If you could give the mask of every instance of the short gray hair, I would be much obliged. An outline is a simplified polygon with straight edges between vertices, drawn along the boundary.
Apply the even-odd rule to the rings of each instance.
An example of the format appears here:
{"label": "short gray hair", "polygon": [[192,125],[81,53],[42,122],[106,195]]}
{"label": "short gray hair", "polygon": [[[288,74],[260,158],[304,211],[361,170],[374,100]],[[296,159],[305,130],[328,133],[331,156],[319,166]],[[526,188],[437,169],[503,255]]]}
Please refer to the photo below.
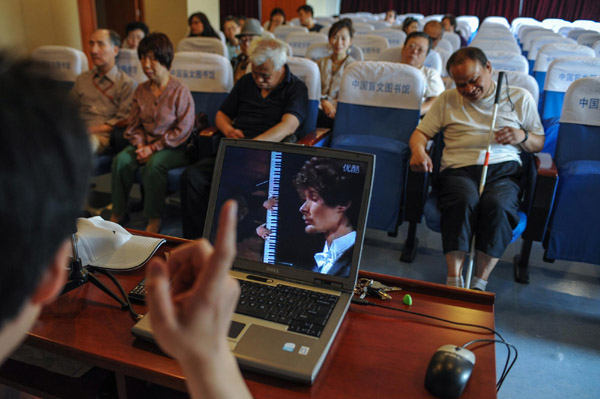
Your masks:
{"label": "short gray hair", "polygon": [[274,70],[278,70],[284,66],[287,60],[287,44],[279,40],[265,37],[261,37],[253,40],[249,51],[249,57],[252,64],[256,66],[262,65],[269,60],[273,63]]}

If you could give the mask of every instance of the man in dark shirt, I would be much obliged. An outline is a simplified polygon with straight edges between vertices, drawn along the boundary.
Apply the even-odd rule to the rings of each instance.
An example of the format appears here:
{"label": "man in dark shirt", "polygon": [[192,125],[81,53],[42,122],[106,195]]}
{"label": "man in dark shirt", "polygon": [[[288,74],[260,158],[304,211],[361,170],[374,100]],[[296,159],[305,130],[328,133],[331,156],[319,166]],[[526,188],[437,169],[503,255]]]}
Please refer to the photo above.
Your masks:
{"label": "man in dark shirt", "polygon": [[[227,138],[243,138],[268,141],[295,141],[294,133],[305,119],[308,111],[308,95],[306,85],[290,72],[286,63],[287,44],[275,39],[261,38],[253,41],[250,50],[250,61],[252,65],[252,73],[244,76],[238,81],[216,115],[215,121],[218,129]],[[196,238],[202,235],[207,210],[215,158],[204,159],[187,168],[182,176],[181,187],[182,217],[183,235],[187,238]]]}
{"label": "man in dark shirt", "polygon": [[319,32],[324,26],[316,22],[313,18],[314,13],[313,8],[309,5],[302,5],[297,10],[299,19],[301,25],[305,27],[311,32]]}

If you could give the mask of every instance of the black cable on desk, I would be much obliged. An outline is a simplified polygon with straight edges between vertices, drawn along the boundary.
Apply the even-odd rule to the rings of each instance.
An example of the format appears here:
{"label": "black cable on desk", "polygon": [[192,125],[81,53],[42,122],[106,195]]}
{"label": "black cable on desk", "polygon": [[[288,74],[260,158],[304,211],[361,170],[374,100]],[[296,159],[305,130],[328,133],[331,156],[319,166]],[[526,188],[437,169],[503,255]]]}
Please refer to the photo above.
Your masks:
{"label": "black cable on desk", "polygon": [[[462,326],[480,328],[498,336],[501,340],[481,339],[470,341],[462,346],[463,348],[476,342],[497,342],[506,345],[508,352],[507,358],[500,378],[497,383],[496,387],[498,392],[513,365],[516,361],[518,354],[516,347],[505,340],[500,333],[493,329],[485,326],[467,323],[463,323],[421,313],[399,308],[378,304],[359,297],[353,296],[351,300],[352,303],[363,306],[373,306],[405,313],[423,317],[451,324]],[[509,367],[509,364],[511,356],[511,347],[515,350],[515,357]]]}
{"label": "black cable on desk", "polygon": [[101,268],[96,268],[94,267],[89,270],[97,271],[106,276],[116,285],[125,300],[127,305],[126,307],[134,321],[139,321],[143,316],[134,311],[133,307],[129,298],[119,281],[115,278],[113,274],[106,270]]}

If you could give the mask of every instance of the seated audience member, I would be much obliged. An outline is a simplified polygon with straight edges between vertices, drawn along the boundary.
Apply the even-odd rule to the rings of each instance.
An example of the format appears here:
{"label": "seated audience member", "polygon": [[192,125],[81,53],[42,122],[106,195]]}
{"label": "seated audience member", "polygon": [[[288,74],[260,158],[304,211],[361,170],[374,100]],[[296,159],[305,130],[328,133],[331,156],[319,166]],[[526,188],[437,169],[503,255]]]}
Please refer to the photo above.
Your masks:
{"label": "seated audience member", "polygon": [[401,55],[401,63],[410,65],[420,70],[425,78],[425,91],[421,108],[421,115],[425,115],[435,100],[445,89],[440,73],[431,68],[424,66],[425,59],[431,48],[432,41],[430,37],[423,32],[413,32],[406,38]]}
{"label": "seated audience member", "polygon": [[413,32],[415,32],[419,30],[419,23],[417,19],[410,17],[409,17],[405,19],[403,23],[402,30],[408,35]]}
{"label": "seated audience member", "polygon": [[305,27],[311,32],[319,32],[323,27],[323,25],[319,24],[314,20],[313,15],[314,15],[313,8],[309,5],[302,5],[297,10],[299,19],[301,25]]}
{"label": "seated audience member", "polygon": [[286,18],[285,13],[282,8],[276,7],[271,12],[269,21],[265,25],[265,30],[273,33],[278,26],[286,24]]}
{"label": "seated audience member", "polygon": [[536,152],[542,149],[544,142],[544,133],[533,98],[527,90],[512,86],[503,89],[500,99],[496,126],[501,126],[494,133],[484,193],[479,197],[479,185],[495,99],[496,85],[491,76],[492,67],[482,50],[472,47],[465,47],[455,52],[447,62],[447,71],[456,84],[456,89],[447,90],[440,95],[411,136],[409,143],[411,154],[410,165],[413,170],[432,172],[432,162],[425,149],[428,140],[442,131],[445,146],[442,157],[437,189],[441,214],[441,227],[443,248],[448,268],[447,285],[463,286],[462,269],[466,254],[470,251],[471,237],[475,234],[476,268],[470,288],[485,290],[490,274],[512,238],[512,231],[518,222],[517,210],[519,205],[521,165],[519,153],[523,151]]}
{"label": "seated audience member", "polygon": [[216,32],[211,25],[207,16],[201,12],[197,12],[193,14],[188,18],[189,33],[187,37],[212,37],[220,39],[219,35]]}
{"label": "seated audience member", "polygon": [[226,39],[226,44],[228,52],[229,59],[232,60],[240,53],[240,45],[238,37],[237,37],[241,30],[238,19],[232,15],[226,17],[223,26],[223,31],[225,35]]}
{"label": "seated audience member", "polygon": [[441,22],[444,30],[446,32],[450,32],[457,33],[459,36],[461,42],[460,47],[466,47],[467,45],[465,38],[464,39],[458,30],[457,32],[457,27],[456,18],[454,15],[450,14],[446,14],[443,18]]}
{"label": "seated audience member", "polygon": [[427,34],[431,37],[433,44],[432,48],[436,49],[435,48],[439,42],[442,38],[443,30],[443,25],[438,21],[432,20],[427,22],[424,27],[423,32]]}
{"label": "seated audience member", "polygon": [[159,33],[152,33],[141,41],[138,51],[143,70],[149,80],[141,84],[135,92],[129,123],[124,135],[130,144],[114,158],[112,168],[112,193],[113,213],[110,221],[119,222],[126,212],[129,194],[137,169],[142,168],[141,172],[144,189],[144,215],[148,220],[146,231],[155,233],[159,232],[163,212],[167,186],[167,170],[185,165],[189,162],[185,152],[185,144],[190,134],[194,121],[194,101],[188,88],[171,76],[169,72],[174,54],[172,44],[166,35]]}
{"label": "seated audience member", "polygon": [[127,24],[125,28],[125,39],[123,42],[122,48],[129,49],[137,49],[141,40],[149,34],[149,30],[146,24],[142,22],[136,21]]}
{"label": "seated audience member", "polygon": [[237,18],[239,22],[241,28],[243,28],[245,24],[247,17],[244,15],[238,15]]}
{"label": "seated audience member", "polygon": [[384,21],[389,23],[393,26],[396,22],[397,13],[396,10],[388,10],[386,13],[386,15]]}
{"label": "seated audience member", "polygon": [[240,54],[236,57],[232,59],[233,74],[235,83],[243,76],[247,73],[247,68],[250,61],[248,54],[252,40],[257,37],[262,35],[262,29],[258,20],[253,18],[248,18],[241,32],[237,35],[240,45]]}
{"label": "seated audience member", "polygon": [[[244,75],[236,84],[216,115],[216,126],[225,137],[272,141],[294,141],[294,133],[306,117],[308,110],[308,95],[306,86],[299,78],[292,74],[286,63],[287,45],[279,40],[259,37],[252,42],[249,55],[253,73]],[[182,224],[184,237],[198,237],[202,235],[206,215],[214,165],[214,158],[207,158],[187,168],[182,176],[181,184]]]}
{"label": "seated audience member", "polygon": [[128,117],[133,95],[137,84],[132,78],[118,68],[115,61],[119,51],[120,41],[119,35],[112,30],[100,29],[92,34],[89,41],[90,49],[90,57],[94,66],[91,70],[85,72],[77,77],[71,95],[78,107],[80,115],[87,126],[93,152],[100,154],[106,151],[110,144],[110,136],[118,122],[124,120]]}
{"label": "seated audience member", "polygon": [[349,49],[352,42],[353,30],[351,19],[343,19],[334,23],[329,30],[329,43],[333,53],[329,56],[317,60],[317,64],[319,68],[321,77],[321,98],[317,126],[330,128],[332,127],[336,112],[337,99],[340,87],[342,75],[345,67],[356,60],[349,55]]}
{"label": "seated audience member", "polygon": [[[46,75],[45,68],[30,61],[12,61],[0,53],[0,116],[2,143],[0,159],[4,170],[12,170],[1,181],[2,196],[1,219],[11,233],[2,240],[4,263],[0,271],[0,365],[23,340],[27,331],[32,328],[43,306],[52,302],[65,286],[71,248],[70,235],[76,231],[75,220],[81,210],[87,190],[92,161],[84,125],[77,115],[77,110],[64,94],[60,86]],[[159,258],[149,262],[147,280],[149,308],[153,315],[153,330],[159,346],[181,365],[191,397],[224,397],[246,398],[250,396],[234,357],[227,344],[227,333],[240,286],[227,273],[235,256],[236,204],[228,202],[221,213],[219,234],[214,249],[207,243],[192,243],[174,250],[167,264]],[[23,184],[28,187],[27,195],[23,195]]]}

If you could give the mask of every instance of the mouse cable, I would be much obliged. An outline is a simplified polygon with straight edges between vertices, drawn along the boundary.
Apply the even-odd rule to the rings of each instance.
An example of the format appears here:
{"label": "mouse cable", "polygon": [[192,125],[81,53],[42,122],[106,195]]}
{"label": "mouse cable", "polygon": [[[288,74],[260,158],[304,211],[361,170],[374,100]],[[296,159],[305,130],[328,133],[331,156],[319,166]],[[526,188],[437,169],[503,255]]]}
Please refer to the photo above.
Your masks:
{"label": "mouse cable", "polygon": [[[497,342],[505,344],[507,346],[508,354],[501,376],[497,384],[497,391],[498,391],[503,382],[515,361],[516,361],[517,353],[516,348],[505,340],[500,333],[493,329],[485,326],[467,323],[463,323],[421,313],[399,308],[378,304],[365,299],[354,296],[352,296],[351,302],[358,305],[365,306],[373,306],[382,308],[401,312],[423,317],[451,324],[462,326],[480,328],[498,336],[501,340],[480,340],[482,341]],[[510,347],[514,348],[515,352],[515,358],[509,367],[509,363],[511,355],[511,351]],[[477,340],[464,344],[467,345],[476,342]]]}
{"label": "mouse cable", "polygon": [[[508,375],[510,371],[515,363],[518,357],[518,353],[517,348],[513,345],[507,342],[499,340],[483,339],[477,339],[468,342],[462,345],[462,348],[465,348],[470,345],[475,343],[482,342],[491,342],[500,343],[506,345],[508,353],[507,356],[507,360],[505,366],[498,382],[496,386],[498,393],[505,379]],[[511,357],[511,347],[514,351],[514,358],[510,364],[507,369],[508,363]]]}
{"label": "mouse cable", "polygon": [[134,321],[139,321],[143,316],[134,311],[133,307],[129,298],[119,281],[115,278],[113,274],[106,270],[101,268],[93,267],[89,271],[96,271],[101,273],[108,277],[115,285],[118,289],[123,297],[127,305],[126,307]]}
{"label": "mouse cable", "polygon": [[358,305],[365,306],[373,306],[382,308],[401,312],[423,317],[456,325],[462,326],[479,328],[487,331],[498,336],[503,342],[506,342],[500,333],[493,329],[486,326],[479,325],[475,324],[463,323],[421,313],[399,308],[378,304],[359,297],[353,296],[351,302]]}

